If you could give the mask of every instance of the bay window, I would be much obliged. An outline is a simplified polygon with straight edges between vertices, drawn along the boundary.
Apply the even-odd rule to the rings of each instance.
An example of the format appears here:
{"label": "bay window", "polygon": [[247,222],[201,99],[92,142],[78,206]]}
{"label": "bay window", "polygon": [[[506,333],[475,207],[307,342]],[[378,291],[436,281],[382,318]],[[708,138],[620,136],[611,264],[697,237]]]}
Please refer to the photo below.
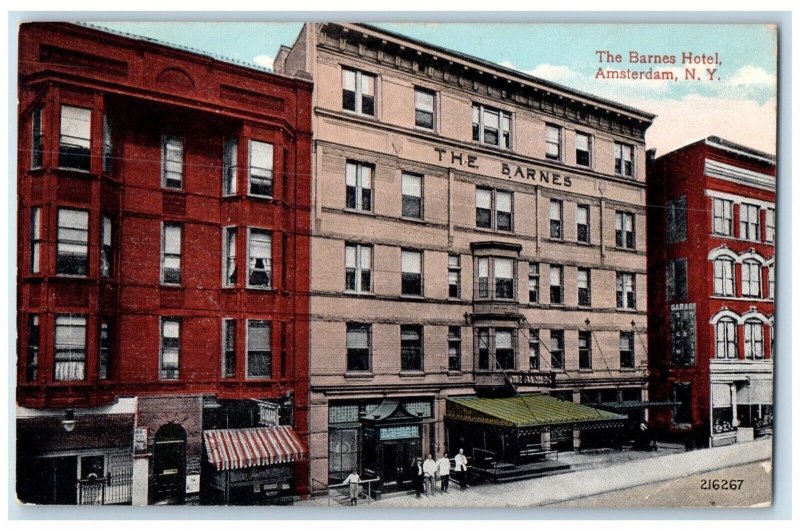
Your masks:
{"label": "bay window", "polygon": [[248,232],[248,277],[247,286],[253,288],[258,288],[267,289],[272,287],[272,235],[270,231],[250,228]]}
{"label": "bay window", "polygon": [[84,276],[88,275],[88,223],[89,217],[87,211],[62,208],[58,209],[58,225],[57,258],[56,270],[57,274]]}
{"label": "bay window", "polygon": [[273,145],[269,143],[254,140],[250,140],[249,145],[249,195],[260,197],[273,197],[273,170],[274,160]]}
{"label": "bay window", "polygon": [[247,378],[267,378],[271,377],[271,322],[264,320],[247,320],[247,352],[246,354]]}
{"label": "bay window", "polygon": [[90,171],[91,126],[92,110],[63,105],[61,106],[59,151],[59,167],[69,169],[84,171]]}
{"label": "bay window", "polygon": [[79,381],[85,379],[86,348],[86,315],[65,314],[67,315],[56,315],[55,329],[54,377],[56,381]]}

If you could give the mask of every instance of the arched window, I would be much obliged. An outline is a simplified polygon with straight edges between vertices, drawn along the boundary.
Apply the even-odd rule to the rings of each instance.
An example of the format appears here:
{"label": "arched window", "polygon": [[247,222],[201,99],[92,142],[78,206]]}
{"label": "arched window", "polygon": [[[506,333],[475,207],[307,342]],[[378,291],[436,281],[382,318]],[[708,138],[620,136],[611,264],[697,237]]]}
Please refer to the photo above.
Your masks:
{"label": "arched window", "polygon": [[742,297],[754,297],[756,298],[761,296],[761,264],[754,260],[745,260],[742,264]]}
{"label": "arched window", "polygon": [[734,294],[733,266],[734,264],[733,260],[725,258],[719,258],[714,260],[714,295],[733,296]]}
{"label": "arched window", "polygon": [[764,324],[760,321],[755,319],[751,319],[744,322],[745,359],[764,359]]}
{"label": "arched window", "polygon": [[716,342],[715,357],[718,359],[737,359],[736,322],[734,319],[727,317],[722,317],[716,324]]}

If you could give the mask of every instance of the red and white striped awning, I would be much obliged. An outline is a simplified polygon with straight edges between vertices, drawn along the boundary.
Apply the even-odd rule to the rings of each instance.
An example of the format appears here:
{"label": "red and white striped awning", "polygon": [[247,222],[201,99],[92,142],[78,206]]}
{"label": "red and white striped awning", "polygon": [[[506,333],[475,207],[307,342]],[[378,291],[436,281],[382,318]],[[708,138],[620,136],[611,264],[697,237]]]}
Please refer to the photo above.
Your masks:
{"label": "red and white striped awning", "polygon": [[203,434],[208,460],[216,469],[221,471],[294,462],[305,458],[305,450],[297,434],[291,427],[283,426],[254,428],[206,430]]}

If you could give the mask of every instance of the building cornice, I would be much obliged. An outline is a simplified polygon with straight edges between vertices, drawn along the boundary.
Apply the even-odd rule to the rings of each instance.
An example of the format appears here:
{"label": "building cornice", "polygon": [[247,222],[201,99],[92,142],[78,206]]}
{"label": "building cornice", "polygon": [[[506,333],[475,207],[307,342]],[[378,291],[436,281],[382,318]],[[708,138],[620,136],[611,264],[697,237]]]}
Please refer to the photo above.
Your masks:
{"label": "building cornice", "polygon": [[775,191],[775,177],[771,175],[750,170],[708,158],[704,159],[704,174],[708,177],[717,178],[737,184],[761,189],[773,192]]}

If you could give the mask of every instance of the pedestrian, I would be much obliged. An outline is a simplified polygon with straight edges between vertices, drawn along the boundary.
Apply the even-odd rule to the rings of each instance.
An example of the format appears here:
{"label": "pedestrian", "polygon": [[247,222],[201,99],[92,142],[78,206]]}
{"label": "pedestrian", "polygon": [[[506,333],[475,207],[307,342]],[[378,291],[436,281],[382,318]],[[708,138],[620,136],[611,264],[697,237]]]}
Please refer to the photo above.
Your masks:
{"label": "pedestrian", "polygon": [[425,489],[429,494],[431,496],[435,496],[435,485],[437,469],[436,463],[433,459],[433,455],[429,453],[423,465],[425,485]]}
{"label": "pedestrian", "polygon": [[447,453],[444,453],[442,457],[437,461],[438,474],[440,478],[441,484],[440,488],[442,493],[448,492],[449,482],[449,476],[451,467],[449,458]]}
{"label": "pedestrian", "polygon": [[459,453],[455,457],[455,467],[462,490],[468,488],[467,483],[467,458],[464,454],[463,448],[459,449]]}
{"label": "pedestrian", "polygon": [[422,458],[417,456],[416,462],[413,466],[414,474],[414,483],[416,498],[421,498],[422,493],[424,489],[424,472]]}
{"label": "pedestrian", "polygon": [[343,482],[349,486],[349,497],[351,506],[356,506],[360,488],[360,478],[355,468],[351,472]]}

